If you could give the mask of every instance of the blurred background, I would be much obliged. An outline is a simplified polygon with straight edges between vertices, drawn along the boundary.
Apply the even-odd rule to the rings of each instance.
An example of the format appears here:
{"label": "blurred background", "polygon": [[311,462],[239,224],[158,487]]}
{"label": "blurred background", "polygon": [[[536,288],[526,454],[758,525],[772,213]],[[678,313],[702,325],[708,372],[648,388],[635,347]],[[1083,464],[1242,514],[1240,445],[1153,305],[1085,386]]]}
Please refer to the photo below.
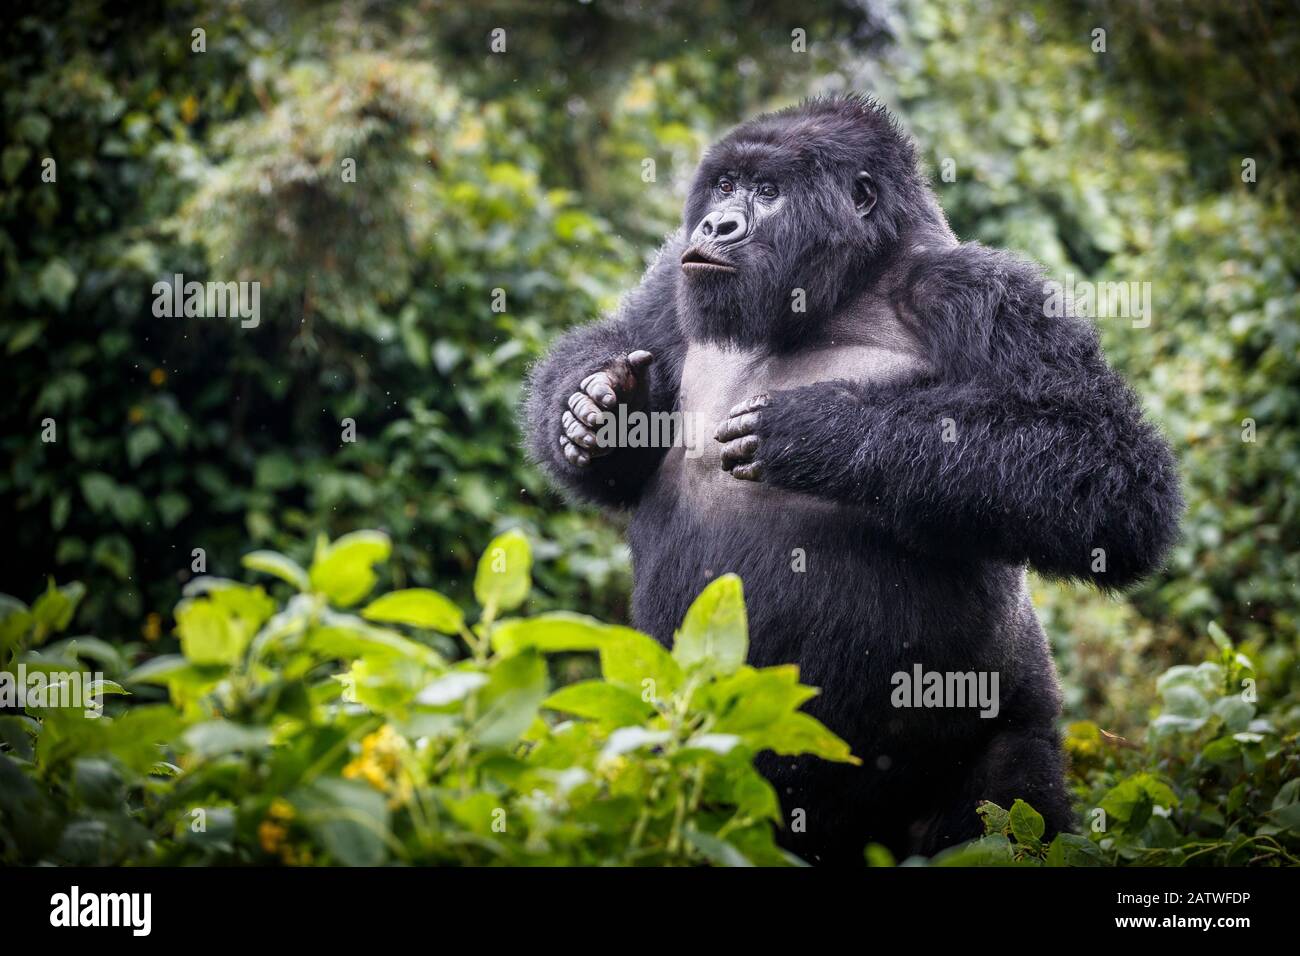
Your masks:
{"label": "blurred background", "polygon": [[[735,2],[189,2],[10,2],[3,32],[0,251],[4,401],[0,406],[0,590],[31,599],[50,575],[88,585],[82,621],[132,659],[173,646],[171,611],[201,547],[210,573],[239,576],[238,556],[255,547],[275,547],[306,561],[312,537],[377,526],[395,538],[394,582],[465,594],[478,553],[493,533],[514,525],[528,532],[538,559],[533,610],[559,606],[625,620],[631,570],[617,519],[566,505],[525,462],[515,421],[522,377],[555,333],[613,307],[678,219],[686,182],[705,145],[746,116],[818,93],[855,89],[883,98],[914,134],[957,235],[1033,255],[1058,277],[1152,283],[1152,323],[1101,320],[1104,345],[1178,449],[1189,503],[1184,539],[1164,573],[1124,600],[1038,580],[1034,590],[1066,681],[1068,715],[1123,733],[1146,722],[1161,668],[1202,656],[1216,627],[1252,654],[1263,699],[1276,714],[1296,717],[1300,548],[1300,234],[1300,29],[1290,0],[1015,3],[998,0],[808,0],[796,5]],[[153,284],[178,272],[188,280],[261,282],[261,321],[153,316]],[[57,442],[40,441],[45,420],[57,423]]]}

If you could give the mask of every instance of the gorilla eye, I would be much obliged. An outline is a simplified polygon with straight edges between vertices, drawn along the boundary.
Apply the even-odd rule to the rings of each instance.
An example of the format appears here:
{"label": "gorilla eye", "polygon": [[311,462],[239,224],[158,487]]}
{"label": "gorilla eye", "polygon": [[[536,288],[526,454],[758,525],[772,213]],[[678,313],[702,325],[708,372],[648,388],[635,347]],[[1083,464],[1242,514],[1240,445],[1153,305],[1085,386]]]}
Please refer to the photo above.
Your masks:
{"label": "gorilla eye", "polygon": [[764,198],[771,199],[776,198],[778,194],[778,190],[776,186],[772,184],[764,184],[759,191],[759,195]]}
{"label": "gorilla eye", "polygon": [[734,184],[730,179],[723,177],[718,181],[717,186],[718,189],[725,194],[729,194],[733,192],[735,188]]}

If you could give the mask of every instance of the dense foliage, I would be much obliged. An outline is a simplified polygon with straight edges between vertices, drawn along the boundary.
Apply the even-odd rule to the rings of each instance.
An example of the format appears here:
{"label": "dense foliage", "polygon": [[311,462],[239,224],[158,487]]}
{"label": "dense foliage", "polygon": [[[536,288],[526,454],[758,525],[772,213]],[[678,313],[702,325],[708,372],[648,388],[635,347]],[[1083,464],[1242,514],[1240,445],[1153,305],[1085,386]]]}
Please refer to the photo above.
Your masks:
{"label": "dense foliage", "polygon": [[[559,755],[553,734],[467,749],[473,768],[455,779],[428,758],[451,740],[409,726],[425,676],[526,666],[470,629],[444,638],[427,626],[403,637],[416,660],[361,644],[271,648],[275,665],[192,659],[196,607],[230,612],[239,645],[294,604],[251,587],[211,584],[252,549],[275,549],[305,568],[321,559],[310,542],[379,526],[394,549],[381,574],[394,593],[437,587],[463,607],[473,598],[479,544],[511,528],[523,531],[537,556],[530,621],[563,607],[625,622],[629,569],[617,521],[566,505],[523,460],[514,423],[523,371],[556,331],[613,307],[678,214],[684,181],[705,144],[743,115],[809,94],[855,87],[883,97],[914,134],[957,234],[1035,255],[1058,277],[1151,283],[1151,323],[1098,319],[1109,358],[1130,380],[1178,449],[1189,503],[1183,540],[1165,573],[1122,600],[1043,580],[1033,588],[1063,674],[1084,846],[1034,847],[1031,809],[987,810],[986,859],[1124,862],[1294,862],[1300,635],[1300,238],[1296,231],[1300,27],[1284,0],[1251,3],[1248,17],[1209,1],[1189,3],[813,2],[791,11],[756,2],[530,4],[186,2],[61,2],[14,5],[0,63],[0,354],[8,390],[0,414],[0,510],[12,543],[0,556],[0,591],[42,594],[48,575],[85,584],[2,605],[4,665],[90,661],[133,694],[109,697],[109,718],[75,729],[18,716],[2,716],[0,843],[5,859],[265,859],[264,824],[281,860],[346,860],[318,821],[371,814],[339,840],[395,860],[523,859],[546,843],[538,859],[617,859],[617,852],[566,814],[614,798],[600,717],[578,713],[585,743]],[[644,860],[775,859],[761,806],[713,790],[693,806],[690,772],[741,774],[753,742],[724,755],[642,749],[625,758],[689,806],[681,821],[649,803]],[[188,279],[261,283],[261,322],[152,314],[153,284],[180,272]],[[491,793],[515,827],[503,841],[476,831],[440,800]],[[610,676],[603,654],[545,653],[552,685]],[[325,694],[360,665],[410,678],[355,701]],[[408,765],[415,797],[400,805],[360,767]],[[466,843],[430,845],[425,803]],[[559,767],[591,775],[571,796],[540,770]],[[522,810],[534,786],[569,809]],[[169,777],[144,739],[166,744],[180,775]],[[210,805],[208,841],[180,816]],[[681,712],[708,720],[708,703],[687,695]],[[506,28],[507,52],[489,53],[490,31]],[[361,643],[381,624],[339,625]],[[618,625],[585,624],[583,633],[624,634]],[[62,638],[87,626],[103,640]]]}
{"label": "dense foliage", "polygon": [[[817,691],[801,685],[794,667],[755,669],[744,664],[749,639],[740,581],[730,574],[714,580],[690,607],[670,653],[648,635],[566,612],[502,619],[530,594],[531,551],[523,535],[510,531],[488,545],[472,585],[481,609],[472,625],[451,599],[425,587],[394,590],[349,611],[369,595],[392,548],[387,535],[357,531],[331,543],[321,538],[308,570],[275,551],[252,552],[243,564],[287,583],[283,605],[260,587],[205,576],[192,581],[175,612],[182,653],[156,657],[121,678],[128,688],[166,687],[168,702],[140,704],[89,720],[81,709],[28,705],[29,716],[0,718],[9,753],[0,755],[0,853],[5,863],[242,862],[381,864],[390,861],[455,864],[781,864],[795,862],[773,843],[773,823],[782,817],[776,793],[751,765],[759,750],[853,761],[845,744],[798,707]],[[67,626],[82,590],[51,588],[30,610],[13,602],[5,609],[3,653],[64,682],[82,659],[120,665],[111,648],[84,637],[44,643]],[[578,651],[598,654],[601,676],[552,690],[547,661]],[[123,684],[101,679],[98,693],[122,693]]]}

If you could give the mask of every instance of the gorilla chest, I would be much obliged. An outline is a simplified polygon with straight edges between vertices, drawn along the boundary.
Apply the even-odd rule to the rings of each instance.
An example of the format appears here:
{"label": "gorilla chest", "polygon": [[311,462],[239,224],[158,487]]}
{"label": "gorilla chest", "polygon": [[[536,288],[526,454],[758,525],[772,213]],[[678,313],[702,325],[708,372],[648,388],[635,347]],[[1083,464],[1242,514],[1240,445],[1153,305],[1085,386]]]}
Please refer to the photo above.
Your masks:
{"label": "gorilla chest", "polygon": [[735,405],[757,394],[775,392],[819,382],[846,379],[858,382],[896,381],[922,369],[925,365],[912,351],[873,344],[835,344],[777,356],[763,351],[694,342],[689,345],[682,370],[678,409],[682,416],[686,441],[667,455],[663,470],[679,497],[695,508],[706,509],[735,503],[748,507],[761,500],[791,504],[791,498],[811,507],[816,501],[810,497],[773,489],[760,483],[737,480],[721,468],[721,446],[713,437],[714,430]]}

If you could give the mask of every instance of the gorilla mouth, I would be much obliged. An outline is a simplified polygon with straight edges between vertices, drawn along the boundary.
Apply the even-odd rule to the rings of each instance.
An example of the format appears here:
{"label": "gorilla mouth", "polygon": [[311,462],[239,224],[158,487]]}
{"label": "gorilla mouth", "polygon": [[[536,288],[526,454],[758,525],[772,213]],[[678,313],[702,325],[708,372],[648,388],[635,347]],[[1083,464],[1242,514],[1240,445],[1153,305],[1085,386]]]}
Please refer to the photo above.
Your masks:
{"label": "gorilla mouth", "polygon": [[683,271],[687,273],[697,272],[733,273],[737,271],[735,266],[698,246],[692,246],[682,255],[681,262]]}

